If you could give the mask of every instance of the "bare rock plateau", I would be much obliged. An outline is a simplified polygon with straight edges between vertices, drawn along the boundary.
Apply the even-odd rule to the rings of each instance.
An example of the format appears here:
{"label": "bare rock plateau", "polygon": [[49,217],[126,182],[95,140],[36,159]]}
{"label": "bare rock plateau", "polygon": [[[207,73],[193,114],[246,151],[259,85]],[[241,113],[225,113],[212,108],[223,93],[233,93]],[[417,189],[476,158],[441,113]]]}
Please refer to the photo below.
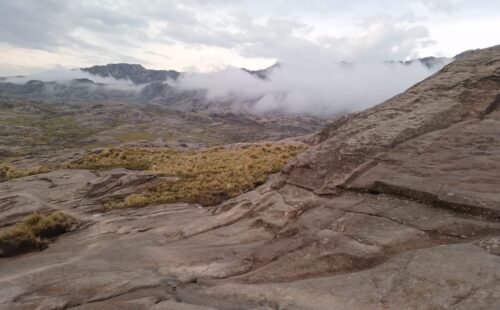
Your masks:
{"label": "bare rock plateau", "polygon": [[337,119],[314,137],[315,143],[256,189],[213,207],[179,203],[103,212],[98,209],[100,196],[134,192],[151,179],[122,170],[99,175],[89,170],[58,170],[0,183],[0,226],[8,226],[31,212],[62,211],[80,221],[77,228],[60,236],[45,250],[0,259],[0,309],[399,309],[500,309],[500,45],[472,52],[446,66],[439,72],[398,95],[370,109]]}

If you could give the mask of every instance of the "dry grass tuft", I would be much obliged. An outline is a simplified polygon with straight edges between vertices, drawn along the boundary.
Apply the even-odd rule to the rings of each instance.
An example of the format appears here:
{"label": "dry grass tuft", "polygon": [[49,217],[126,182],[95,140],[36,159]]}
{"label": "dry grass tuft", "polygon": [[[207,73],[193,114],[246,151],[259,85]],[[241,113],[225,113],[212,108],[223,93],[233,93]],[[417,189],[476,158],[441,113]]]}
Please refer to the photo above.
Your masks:
{"label": "dry grass tuft", "polygon": [[112,201],[104,203],[104,207],[111,208],[138,207],[154,203],[193,202],[205,205],[211,205],[236,196],[265,182],[268,175],[279,171],[283,165],[298,153],[305,149],[305,145],[299,144],[276,144],[266,143],[227,148],[214,148],[198,151],[183,151],[161,148],[144,148],[136,147],[116,149],[107,149],[98,154],[92,155],[73,167],[77,168],[98,169],[116,167],[122,167],[147,170],[151,173],[163,176],[172,177],[143,194],[133,194],[127,197],[122,201]]}
{"label": "dry grass tuft", "polygon": [[27,169],[19,169],[14,166],[5,164],[0,164],[0,182],[12,179],[36,174],[43,173],[50,171],[50,169],[49,168],[41,167],[35,167]]}
{"label": "dry grass tuft", "polygon": [[67,232],[76,221],[73,217],[66,215],[61,212],[54,212],[48,215],[44,215],[36,212],[30,215],[25,217],[22,221],[0,231],[0,256],[9,256],[28,251],[38,249],[43,249],[47,243],[45,239],[54,237],[63,233]]}

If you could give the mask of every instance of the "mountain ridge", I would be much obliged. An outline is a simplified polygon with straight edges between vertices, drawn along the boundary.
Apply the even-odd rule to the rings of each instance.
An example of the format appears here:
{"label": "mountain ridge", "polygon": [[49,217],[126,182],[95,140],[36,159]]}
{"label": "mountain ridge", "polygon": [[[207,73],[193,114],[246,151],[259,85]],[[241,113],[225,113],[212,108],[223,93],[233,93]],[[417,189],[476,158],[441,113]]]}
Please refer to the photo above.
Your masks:
{"label": "mountain ridge", "polygon": [[180,72],[173,70],[157,70],[147,69],[139,64],[117,63],[115,64],[97,65],[85,68],[80,68],[81,71],[94,75],[106,78],[107,77],[111,77],[118,80],[129,80],[135,84],[143,84],[160,81],[164,82],[170,79],[176,80],[180,74]]}

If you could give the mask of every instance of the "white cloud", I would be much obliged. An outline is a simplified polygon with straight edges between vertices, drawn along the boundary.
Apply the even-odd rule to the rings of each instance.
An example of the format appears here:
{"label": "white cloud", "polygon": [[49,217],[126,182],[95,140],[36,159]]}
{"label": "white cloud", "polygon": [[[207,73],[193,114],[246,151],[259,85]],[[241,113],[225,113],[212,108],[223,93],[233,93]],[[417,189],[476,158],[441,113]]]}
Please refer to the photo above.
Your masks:
{"label": "white cloud", "polygon": [[436,71],[439,67],[430,70],[419,63],[409,65],[366,62],[349,65],[327,62],[322,59],[306,63],[299,61],[287,63],[272,71],[267,80],[262,80],[248,74],[237,68],[233,68],[218,72],[206,74],[191,74],[183,76],[178,82],[178,86],[185,89],[206,89],[209,100],[218,101],[229,101],[234,103],[237,108],[243,108],[262,113],[276,111],[291,113],[304,113],[316,115],[333,115],[356,111],[372,106],[402,91]]}
{"label": "white cloud", "polygon": [[454,2],[450,0],[421,0],[424,6],[426,7],[431,11],[436,12],[436,11],[440,12],[444,12],[450,14],[456,9]]}
{"label": "white cloud", "polygon": [[[137,62],[153,67],[180,69],[189,65],[204,69],[230,65],[251,66],[275,59],[285,60],[303,55],[329,55],[333,58],[354,59],[382,59],[404,58],[436,52],[452,57],[458,46],[468,49],[486,45],[492,41],[492,30],[500,28],[500,2],[491,0],[466,1],[462,0],[403,0],[357,1],[323,0],[302,1],[296,0],[254,1],[196,0],[177,1],[172,0],[72,1],[55,0],[39,1],[20,0],[0,2],[0,44],[13,49],[22,49],[30,57],[18,57],[5,62],[11,65],[32,67],[35,58],[38,66],[50,67],[59,64],[66,66],[82,66],[115,62]],[[475,32],[463,31],[458,39],[453,30],[448,29],[449,24],[457,25],[458,29],[466,29],[469,24]],[[209,51],[224,50],[224,57],[203,57]],[[2,50],[0,56],[3,60],[8,51]],[[144,54],[145,49],[159,55]]]}

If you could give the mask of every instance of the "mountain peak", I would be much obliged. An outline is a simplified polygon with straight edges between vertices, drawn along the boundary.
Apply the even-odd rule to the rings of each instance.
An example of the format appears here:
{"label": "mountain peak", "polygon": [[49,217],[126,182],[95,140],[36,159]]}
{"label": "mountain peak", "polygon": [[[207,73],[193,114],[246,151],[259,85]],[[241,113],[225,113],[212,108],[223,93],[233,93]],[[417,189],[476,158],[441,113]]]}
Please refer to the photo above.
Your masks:
{"label": "mountain peak", "polygon": [[129,80],[135,84],[143,84],[152,82],[165,81],[168,79],[177,79],[179,72],[172,70],[152,70],[144,68],[141,64],[117,63],[116,64],[98,65],[86,68],[82,68],[79,70],[89,73],[93,75],[107,78],[110,77],[119,80]]}
{"label": "mountain peak", "polygon": [[267,79],[268,75],[277,68],[279,68],[283,65],[281,63],[277,62],[276,63],[266,68],[257,70],[252,70],[244,68],[242,68],[242,70],[248,73],[256,76],[262,79]]}

